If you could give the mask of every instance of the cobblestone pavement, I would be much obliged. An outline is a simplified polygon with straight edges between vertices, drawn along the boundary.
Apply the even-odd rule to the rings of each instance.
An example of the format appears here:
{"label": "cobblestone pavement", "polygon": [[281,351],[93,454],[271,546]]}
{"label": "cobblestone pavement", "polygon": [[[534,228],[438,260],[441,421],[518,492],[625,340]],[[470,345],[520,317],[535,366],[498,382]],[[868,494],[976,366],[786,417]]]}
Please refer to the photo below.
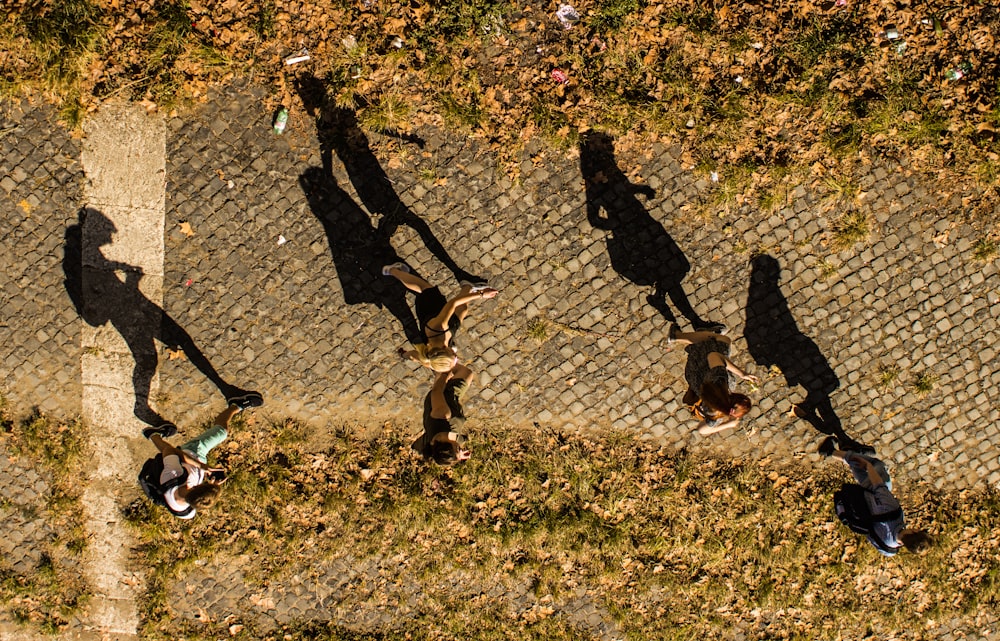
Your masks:
{"label": "cobblestone pavement", "polygon": [[[847,434],[876,448],[899,476],[929,480],[946,488],[1000,482],[997,343],[1000,308],[996,263],[973,259],[974,230],[960,223],[961,194],[935,195],[899,166],[878,166],[856,180],[874,227],[867,242],[839,252],[827,247],[828,231],[846,206],[825,195],[796,188],[787,207],[770,215],[753,212],[705,221],[690,207],[714,188],[706,178],[680,168],[675,151],[655,145],[642,155],[602,167],[592,182],[630,180],[655,192],[649,199],[619,188],[604,204],[615,210],[646,208],[624,229],[612,233],[590,225],[580,159],[547,156],[543,162],[524,161],[521,182],[514,184],[496,169],[496,160],[472,141],[420,131],[424,145],[384,138],[391,149],[372,167],[366,146],[332,156],[332,177],[319,179],[322,160],[314,124],[305,114],[293,113],[289,134],[278,138],[265,127],[268,117],[254,93],[232,89],[196,111],[169,121],[166,307],[234,384],[260,387],[269,399],[268,410],[316,423],[364,415],[414,415],[431,377],[394,355],[407,336],[396,314],[403,288],[373,272],[396,254],[447,293],[456,290],[455,279],[406,219],[422,219],[458,267],[486,278],[502,291],[496,300],[475,304],[458,340],[462,355],[479,374],[477,394],[468,402],[471,412],[525,421],[622,428],[683,447],[729,455],[811,452],[821,436],[808,422],[787,417],[792,403],[807,400],[837,414]],[[618,273],[608,252],[666,246],[673,242],[691,266],[681,285],[698,315],[730,324],[738,362],[765,377],[746,430],[704,438],[691,433],[692,422],[681,405],[685,354],[667,347],[665,316],[646,300],[656,287],[636,284]],[[162,362],[162,408],[184,425],[218,410],[217,391],[185,361]],[[765,265],[751,287],[751,252],[770,254],[779,275]],[[399,223],[389,246],[374,229],[386,217]],[[396,191],[381,204],[369,195],[381,186]],[[363,201],[389,214],[371,217],[356,205]],[[913,385],[920,376],[934,385],[925,395]],[[754,362],[781,365],[784,376]],[[195,235],[183,235],[179,223],[188,222]],[[662,270],[654,259],[638,269]]]}
{"label": "cobblestone pavement", "polygon": [[[168,121],[165,311],[185,328],[228,384],[261,389],[274,416],[295,416],[323,431],[332,421],[398,417],[414,423],[432,377],[394,354],[412,330],[411,299],[377,267],[398,257],[448,293],[457,290],[456,273],[481,276],[502,291],[497,299],[475,304],[458,338],[461,356],[480,374],[468,413],[576,427],[609,426],[691,450],[727,456],[808,456],[822,436],[808,422],[787,416],[793,402],[840,423],[843,433],[875,447],[899,479],[926,480],[948,489],[1000,484],[997,344],[1000,301],[996,263],[973,259],[976,234],[961,218],[962,194],[938,194],[897,164],[882,164],[852,179],[861,195],[844,201],[799,186],[785,207],[769,215],[746,207],[706,219],[696,205],[719,190],[707,177],[681,168],[676,150],[656,144],[639,155],[610,156],[595,149],[563,155],[528,149],[519,181],[511,182],[480,143],[431,129],[415,132],[420,141],[370,135],[347,150],[341,140],[352,132],[350,114],[334,114],[338,129],[318,133],[312,117],[294,111],[286,135],[274,136],[258,89],[236,85]],[[2,314],[0,321],[0,386],[19,412],[36,405],[53,414],[79,414],[79,322],[62,282],[62,236],[80,209],[79,144],[54,124],[51,110],[25,104],[1,115],[21,129],[0,139],[0,209],[4,212]],[[225,620],[238,608],[250,608],[256,626],[274,625],[301,615],[336,618],[353,607],[388,613],[396,602],[422,607],[414,595],[389,593],[380,606],[350,582],[372,584],[391,560],[374,560],[345,572],[338,559],[303,573],[303,584],[268,593],[233,577],[216,575],[208,592],[235,585],[214,599],[191,597],[212,572],[195,568],[175,586],[178,616]],[[679,402],[684,390],[684,352],[667,346],[667,315],[676,315],[683,329],[695,318],[728,323],[738,363],[764,378],[745,429],[703,438]],[[221,393],[192,363],[161,350],[159,411],[189,434],[222,407]],[[613,619],[584,591],[554,605],[598,636],[614,638]],[[867,241],[837,252],[829,243],[832,224],[848,208],[867,213],[873,227]],[[536,607],[527,591],[509,585],[502,596],[514,613]],[[941,638],[993,638],[971,621],[955,623]],[[469,586],[469,599],[485,594]]]}
{"label": "cobblestone pavement", "polygon": [[62,269],[64,232],[76,217],[80,205],[82,178],[79,141],[72,139],[63,127],[55,125],[55,114],[49,107],[5,104],[0,107],[0,129],[18,128],[0,136],[0,230],[0,261],[5,275],[0,294],[0,391],[16,405],[26,409],[36,405],[44,411],[79,415],[81,397],[79,320],[64,286]]}
{"label": "cobblestone pavement", "polygon": [[347,556],[318,563],[302,564],[282,582],[248,576],[242,569],[247,565],[246,559],[220,557],[174,584],[169,597],[172,610],[179,619],[192,623],[222,623],[252,626],[259,633],[303,621],[325,621],[348,630],[392,629],[416,618],[417,613],[438,611],[448,603],[463,603],[474,608],[499,608],[504,616],[529,621],[542,610],[545,616],[562,616],[597,640],[623,639],[611,614],[599,603],[600,597],[583,586],[555,601],[551,595],[536,596],[530,581],[508,586],[455,567],[433,583],[420,578],[421,568],[411,566],[413,558],[358,558]]}

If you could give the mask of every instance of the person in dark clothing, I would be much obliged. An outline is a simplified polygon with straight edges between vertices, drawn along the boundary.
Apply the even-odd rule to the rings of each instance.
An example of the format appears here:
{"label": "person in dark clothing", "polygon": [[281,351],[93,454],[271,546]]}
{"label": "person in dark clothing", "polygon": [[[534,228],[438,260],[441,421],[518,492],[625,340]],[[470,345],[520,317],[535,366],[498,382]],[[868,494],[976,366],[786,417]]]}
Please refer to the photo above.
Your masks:
{"label": "person in dark clothing", "polygon": [[413,448],[427,460],[432,460],[441,465],[453,465],[469,459],[472,452],[465,447],[466,439],[465,435],[458,432],[465,420],[461,399],[471,384],[474,374],[468,367],[458,364],[450,371],[438,373],[431,391],[425,396],[423,417],[424,433],[413,443]]}
{"label": "person in dark clothing", "polygon": [[848,466],[857,483],[865,490],[864,496],[869,518],[867,540],[884,556],[894,556],[901,547],[918,554],[931,546],[931,539],[926,531],[905,527],[904,516],[899,502],[891,491],[891,482],[884,463],[879,459],[856,452],[839,449],[837,439],[829,436],[820,444],[819,453],[825,456],[838,459]]}
{"label": "person in dark clothing", "polygon": [[383,266],[382,274],[394,277],[408,289],[417,294],[415,304],[417,320],[424,342],[415,344],[411,350],[399,349],[400,356],[413,360],[439,373],[451,371],[458,363],[457,353],[452,345],[452,340],[468,312],[468,304],[475,300],[494,298],[499,292],[483,283],[462,282],[459,294],[451,299],[446,299],[439,289],[420,277],[412,273],[409,267],[401,262]]}

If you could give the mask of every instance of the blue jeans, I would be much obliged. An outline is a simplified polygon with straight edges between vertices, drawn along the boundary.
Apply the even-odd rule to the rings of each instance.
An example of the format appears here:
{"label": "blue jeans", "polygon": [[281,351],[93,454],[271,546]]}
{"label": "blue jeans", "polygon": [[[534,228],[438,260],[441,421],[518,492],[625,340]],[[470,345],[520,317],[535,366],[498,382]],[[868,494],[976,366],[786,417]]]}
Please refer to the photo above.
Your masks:
{"label": "blue jeans", "polygon": [[224,427],[217,425],[212,427],[193,439],[181,445],[179,449],[183,450],[193,455],[200,461],[207,464],[207,456],[212,449],[222,443],[227,437],[227,432]]}

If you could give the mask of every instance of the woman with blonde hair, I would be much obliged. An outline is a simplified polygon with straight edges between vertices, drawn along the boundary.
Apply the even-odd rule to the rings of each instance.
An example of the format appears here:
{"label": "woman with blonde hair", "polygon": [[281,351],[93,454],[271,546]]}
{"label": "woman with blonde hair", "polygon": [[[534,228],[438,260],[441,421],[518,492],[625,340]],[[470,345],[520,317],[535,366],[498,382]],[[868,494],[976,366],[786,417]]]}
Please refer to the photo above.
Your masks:
{"label": "woman with blonde hair", "polygon": [[414,274],[404,262],[383,266],[382,275],[395,277],[408,289],[416,293],[415,308],[420,330],[426,342],[414,345],[412,350],[398,349],[400,356],[413,360],[436,372],[448,372],[458,364],[458,355],[450,343],[468,312],[468,304],[474,300],[494,298],[499,292],[483,283],[471,283],[463,280],[459,294],[450,300],[445,298],[440,289]]}

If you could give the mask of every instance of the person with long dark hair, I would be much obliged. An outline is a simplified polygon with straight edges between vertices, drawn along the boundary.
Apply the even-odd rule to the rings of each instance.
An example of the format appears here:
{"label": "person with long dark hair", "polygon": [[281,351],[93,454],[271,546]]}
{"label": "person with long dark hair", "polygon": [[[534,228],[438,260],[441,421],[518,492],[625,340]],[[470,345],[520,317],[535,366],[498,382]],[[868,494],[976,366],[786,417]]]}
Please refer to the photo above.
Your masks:
{"label": "person with long dark hair", "polygon": [[729,337],[709,331],[680,332],[676,324],[672,324],[669,333],[669,344],[685,346],[688,356],[685,374],[689,387],[682,400],[699,420],[696,430],[704,436],[735,427],[752,406],[752,401],[748,396],[732,391],[730,375],[755,383],[759,382],[758,378],[746,372],[731,361],[729,355],[732,341]]}

